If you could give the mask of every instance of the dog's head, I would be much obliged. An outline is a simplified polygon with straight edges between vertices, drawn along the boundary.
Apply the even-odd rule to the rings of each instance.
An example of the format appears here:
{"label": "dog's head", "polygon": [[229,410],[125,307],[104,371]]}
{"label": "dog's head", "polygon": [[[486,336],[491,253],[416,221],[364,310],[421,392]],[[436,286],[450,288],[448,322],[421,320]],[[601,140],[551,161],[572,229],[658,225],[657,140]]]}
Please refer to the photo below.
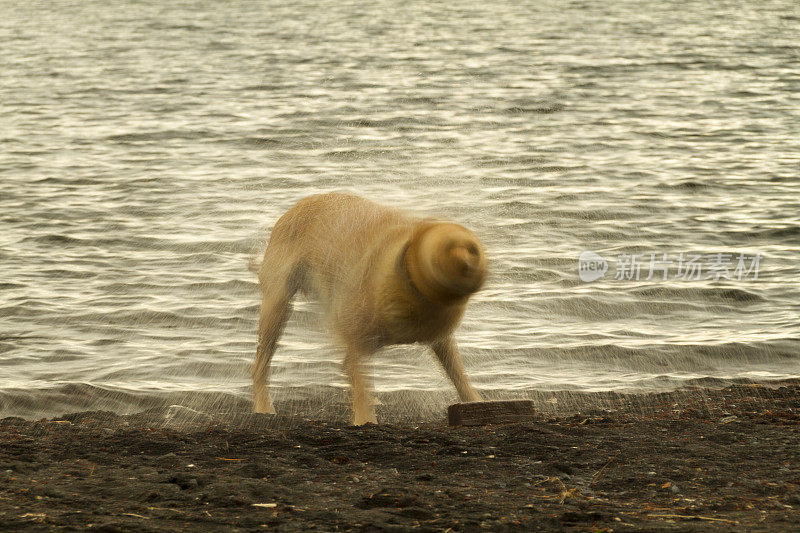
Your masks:
{"label": "dog's head", "polygon": [[439,303],[448,304],[465,299],[480,289],[485,280],[487,271],[486,259],[481,243],[471,231],[457,224],[442,222],[424,222],[415,229],[406,251],[406,265],[412,282],[424,297]]}

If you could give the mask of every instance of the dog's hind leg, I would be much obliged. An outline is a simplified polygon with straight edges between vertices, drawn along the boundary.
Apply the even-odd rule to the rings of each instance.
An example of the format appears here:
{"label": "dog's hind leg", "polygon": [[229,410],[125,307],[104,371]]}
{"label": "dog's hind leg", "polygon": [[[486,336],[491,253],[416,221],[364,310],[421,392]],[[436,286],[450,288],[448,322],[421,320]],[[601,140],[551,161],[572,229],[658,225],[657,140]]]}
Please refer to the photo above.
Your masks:
{"label": "dog's hind leg", "polygon": [[[258,342],[255,360],[251,368],[251,375],[253,382],[254,406],[254,412],[275,414],[275,410],[269,394],[269,365],[276,349],[278,340],[282,332],[291,309],[291,299],[296,291],[293,268],[285,266],[272,270],[265,270],[264,266],[270,268],[275,265],[262,265],[262,272],[268,272],[267,277],[263,275],[261,280],[262,298],[259,320]],[[265,257],[265,264],[269,258]]]}
{"label": "dog's hind leg", "polygon": [[482,398],[474,388],[464,370],[462,362],[454,339],[452,335],[431,344],[431,347],[442,365],[446,373],[454,385],[462,402],[473,402],[482,401]]}
{"label": "dog's hind leg", "polygon": [[363,350],[352,345],[347,345],[344,362],[344,371],[351,386],[353,413],[353,425],[362,425],[369,422],[377,424],[377,420],[374,407],[374,400],[369,390],[369,383],[363,372],[361,359],[370,355]]}

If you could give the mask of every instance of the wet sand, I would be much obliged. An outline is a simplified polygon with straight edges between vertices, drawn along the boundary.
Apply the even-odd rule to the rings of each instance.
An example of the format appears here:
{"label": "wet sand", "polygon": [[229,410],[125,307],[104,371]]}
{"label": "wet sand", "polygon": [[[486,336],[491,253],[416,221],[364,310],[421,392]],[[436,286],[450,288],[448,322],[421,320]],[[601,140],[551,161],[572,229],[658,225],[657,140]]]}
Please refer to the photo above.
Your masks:
{"label": "wet sand", "polygon": [[306,531],[311,530],[423,531],[526,530],[800,530],[800,382],[765,385],[736,385],[721,390],[695,389],[651,395],[585,394],[571,413],[542,412],[531,422],[481,427],[447,427],[444,422],[408,423],[353,427],[336,420],[323,421],[232,412],[203,415],[179,408],[158,407],[135,415],[121,416],[106,412],[83,412],[36,422],[12,417],[0,420],[0,530],[95,529],[105,531],[250,530]]}

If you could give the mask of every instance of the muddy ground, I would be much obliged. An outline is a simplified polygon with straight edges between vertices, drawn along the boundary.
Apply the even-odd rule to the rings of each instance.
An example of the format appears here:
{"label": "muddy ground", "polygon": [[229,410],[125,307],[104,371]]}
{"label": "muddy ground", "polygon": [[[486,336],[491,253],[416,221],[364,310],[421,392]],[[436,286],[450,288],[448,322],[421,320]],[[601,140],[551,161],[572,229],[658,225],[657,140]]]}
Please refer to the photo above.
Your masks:
{"label": "muddy ground", "polygon": [[787,382],[772,386],[738,385],[719,390],[698,389],[646,396],[606,395],[601,402],[589,395],[571,413],[543,414],[523,424],[480,427],[448,427],[442,422],[354,427],[335,421],[288,419],[236,412],[205,416],[175,408],[155,408],[137,415],[121,416],[106,412],[83,412],[35,422],[12,417],[0,420],[0,531],[94,528],[103,531],[262,530],[379,531],[572,530],[577,531],[800,530],[800,383]]}

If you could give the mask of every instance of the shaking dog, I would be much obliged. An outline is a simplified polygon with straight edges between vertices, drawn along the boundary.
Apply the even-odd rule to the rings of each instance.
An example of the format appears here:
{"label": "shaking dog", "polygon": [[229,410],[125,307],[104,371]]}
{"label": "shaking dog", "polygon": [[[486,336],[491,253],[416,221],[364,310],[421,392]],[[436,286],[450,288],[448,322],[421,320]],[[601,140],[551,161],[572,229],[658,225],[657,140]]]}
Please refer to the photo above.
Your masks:
{"label": "shaking dog", "polygon": [[453,335],[464,314],[469,297],[482,287],[487,273],[486,258],[480,242],[470,230],[453,223],[414,218],[399,211],[347,193],[327,193],[304,198],[275,223],[258,274],[262,297],[256,358],[251,368],[254,390],[254,412],[275,413],[268,389],[270,362],[290,311],[292,298],[299,291],[320,301],[333,333],[344,349],[344,371],[352,388],[353,424],[358,425],[376,421],[373,396],[362,368],[363,361],[381,347],[398,344],[423,343],[431,347],[463,402],[482,401],[465,373]]}

